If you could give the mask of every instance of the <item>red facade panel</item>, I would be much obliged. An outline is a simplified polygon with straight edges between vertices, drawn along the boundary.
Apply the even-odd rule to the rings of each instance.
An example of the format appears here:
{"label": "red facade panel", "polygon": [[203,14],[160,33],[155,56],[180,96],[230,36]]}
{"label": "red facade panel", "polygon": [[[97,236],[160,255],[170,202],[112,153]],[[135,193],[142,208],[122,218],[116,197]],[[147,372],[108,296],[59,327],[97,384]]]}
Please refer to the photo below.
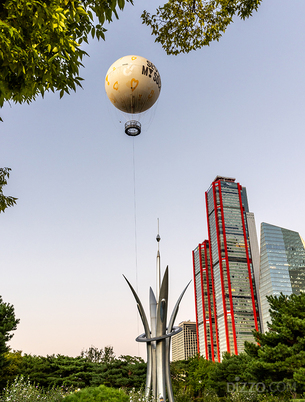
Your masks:
{"label": "red facade panel", "polygon": [[208,351],[207,331],[206,324],[206,310],[204,292],[204,288],[203,281],[204,283],[203,276],[202,258],[202,254],[201,243],[199,246],[199,253],[200,269],[201,289],[202,299],[203,319],[204,330],[205,342],[205,355],[207,360],[209,358]]}
{"label": "red facade panel", "polygon": [[205,259],[206,273],[207,293],[208,302],[209,310],[209,322],[210,332],[211,352],[213,362],[215,360],[214,355],[215,357],[214,350],[214,346],[213,325],[213,321],[211,304],[210,289],[210,285],[211,281],[209,273],[210,264],[208,260],[208,242],[204,240],[203,246],[204,244],[205,254]]}
{"label": "red facade panel", "polygon": [[[220,186],[219,185],[219,182],[213,182],[214,207],[215,219],[217,235],[218,253],[219,258],[220,276],[222,292],[223,297],[224,295],[225,295],[224,276],[223,272],[221,248],[220,235],[218,216],[218,210],[216,194],[216,187]],[[224,296],[223,298],[224,322],[225,324],[226,340],[227,350],[230,354],[230,350],[229,333],[227,319],[227,310],[226,306],[225,297]]]}
{"label": "red facade panel", "polygon": [[195,264],[194,251],[192,252],[193,260],[193,268],[194,286],[195,302],[195,306],[196,324],[197,344],[198,353],[200,354],[200,350],[199,335],[198,318],[197,300],[196,283],[195,266]]}
{"label": "red facade panel", "polygon": [[238,354],[237,344],[236,333],[235,325],[234,312],[233,301],[232,296],[231,285],[230,272],[228,255],[227,248],[226,233],[225,226],[224,213],[222,195],[221,187],[221,183],[219,180],[218,184],[219,188],[219,194],[221,213],[222,225],[223,231],[224,247],[225,251],[226,267],[228,285],[228,289],[230,304],[230,308],[232,327],[233,334],[234,354]]}
{"label": "red facade panel", "polygon": [[[213,267],[212,254],[212,246],[210,241],[209,240],[210,248],[210,267],[212,286],[212,295],[214,311],[214,316],[215,324],[214,322],[215,328],[216,343],[217,351],[217,359],[219,363],[220,361],[220,353],[219,344],[218,331],[217,316],[216,303],[216,299],[214,281]],[[209,219],[208,202],[207,191],[205,194],[206,205],[206,209],[208,228],[208,234],[210,240],[211,238],[210,228]]]}

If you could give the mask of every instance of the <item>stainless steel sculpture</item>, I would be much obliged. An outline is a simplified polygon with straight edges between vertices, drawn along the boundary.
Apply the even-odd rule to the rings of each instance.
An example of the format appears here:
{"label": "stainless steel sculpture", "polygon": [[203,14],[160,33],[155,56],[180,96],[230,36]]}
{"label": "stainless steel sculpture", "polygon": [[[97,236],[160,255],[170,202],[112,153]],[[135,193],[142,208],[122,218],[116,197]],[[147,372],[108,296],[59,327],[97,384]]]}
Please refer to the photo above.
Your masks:
{"label": "stainless steel sculpture", "polygon": [[[158,247],[157,262],[157,293],[158,301],[151,287],[150,289],[150,306],[151,328],[149,325],[144,309],[136,292],[125,276],[124,277],[128,284],[134,296],[137,303],[137,307],[144,327],[145,332],[137,337],[135,341],[142,342],[146,342],[147,346],[147,371],[145,395],[148,398],[152,389],[153,398],[157,401],[165,401],[167,392],[169,402],[174,402],[170,373],[170,344],[172,336],[180,332],[183,329],[179,327],[174,327],[174,322],[178,312],[180,302],[190,282],[185,288],[178,299],[171,315],[168,326],[166,326],[167,319],[168,299],[168,267],[166,267],[161,286],[159,286],[158,277],[160,281],[160,254]],[[158,234],[157,239],[159,246],[160,237]]]}

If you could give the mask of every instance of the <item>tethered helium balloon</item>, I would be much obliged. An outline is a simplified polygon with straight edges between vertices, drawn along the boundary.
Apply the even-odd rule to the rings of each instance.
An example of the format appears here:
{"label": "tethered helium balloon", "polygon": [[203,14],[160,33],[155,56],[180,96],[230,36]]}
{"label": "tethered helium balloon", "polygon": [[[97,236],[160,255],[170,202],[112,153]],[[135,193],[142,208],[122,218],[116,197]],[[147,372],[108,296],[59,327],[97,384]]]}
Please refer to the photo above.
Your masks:
{"label": "tethered helium balloon", "polygon": [[143,113],[152,107],[157,100],[159,96],[161,88],[161,80],[160,75],[155,65],[145,58],[134,55],[129,55],[121,58],[111,65],[106,75],[105,82],[105,89],[108,97],[114,106],[122,112],[132,115],[132,119],[125,123],[125,133],[131,136],[135,136],[141,134],[141,125],[137,118],[139,114]]}

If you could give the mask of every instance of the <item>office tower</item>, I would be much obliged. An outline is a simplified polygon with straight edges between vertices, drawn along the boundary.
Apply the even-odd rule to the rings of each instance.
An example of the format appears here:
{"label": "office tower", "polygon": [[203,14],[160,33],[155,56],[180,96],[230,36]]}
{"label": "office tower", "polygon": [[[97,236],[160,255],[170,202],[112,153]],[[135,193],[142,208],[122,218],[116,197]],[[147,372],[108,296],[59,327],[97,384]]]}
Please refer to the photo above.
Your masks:
{"label": "office tower", "polygon": [[271,322],[269,310],[269,304],[266,298],[269,295],[279,295],[281,292],[286,295],[294,294],[298,294],[305,291],[305,251],[304,242],[298,232],[293,231],[265,223],[261,223],[261,256],[260,263],[260,290],[263,330],[265,333],[268,329],[267,322]]}
{"label": "office tower", "polygon": [[260,330],[257,296],[254,273],[259,271],[259,267],[253,268],[258,260],[257,254],[258,248],[256,235],[253,231],[254,216],[249,211],[246,189],[232,178],[217,176],[206,193],[206,204],[210,250],[211,270],[213,281],[216,315],[215,325],[218,335],[218,344],[220,356],[226,351],[237,354],[243,351],[245,341],[253,342],[252,329]]}
{"label": "office tower", "polygon": [[209,242],[206,239],[203,243],[199,244],[197,248],[193,251],[193,259],[194,281],[197,333],[197,337],[198,353],[204,356],[207,360],[220,361],[217,333],[217,325],[215,319],[215,296],[213,282],[213,277],[210,262]]}
{"label": "office tower", "polygon": [[182,360],[186,360],[190,357],[197,355],[197,345],[196,326],[196,322],[186,321],[179,323],[179,327],[182,327],[182,331],[172,337],[172,361]]}

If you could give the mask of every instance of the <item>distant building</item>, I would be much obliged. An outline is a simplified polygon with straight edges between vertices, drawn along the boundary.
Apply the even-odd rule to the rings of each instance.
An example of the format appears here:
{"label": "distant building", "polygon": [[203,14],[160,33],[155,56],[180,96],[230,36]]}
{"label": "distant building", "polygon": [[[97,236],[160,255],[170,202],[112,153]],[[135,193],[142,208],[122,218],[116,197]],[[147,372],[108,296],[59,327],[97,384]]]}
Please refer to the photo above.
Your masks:
{"label": "distant building", "polygon": [[197,330],[197,338],[198,352],[203,355],[209,360],[216,361],[220,361],[218,342],[217,324],[215,319],[216,315],[214,284],[210,261],[210,256],[209,243],[206,239],[203,243],[199,244],[197,248],[193,252],[194,277],[196,314]]}
{"label": "distant building", "polygon": [[261,246],[260,269],[260,291],[262,314],[263,332],[268,331],[267,322],[271,322],[269,310],[269,304],[266,298],[269,295],[279,295],[281,292],[286,295],[294,294],[298,294],[302,291],[305,292],[305,244],[298,232],[293,231],[265,223],[261,223]]}
{"label": "distant building", "polygon": [[176,335],[172,336],[172,361],[185,360],[197,354],[197,343],[196,326],[196,322],[187,321],[179,323],[179,327],[182,327],[182,331]]}
{"label": "distant building", "polygon": [[[244,341],[254,342],[252,330],[260,330],[258,295],[256,290],[259,279],[259,262],[258,245],[254,221],[254,216],[249,210],[246,189],[232,178],[217,176],[206,193],[206,204],[208,225],[209,241],[205,241],[194,250],[193,255],[196,308],[196,313],[199,353],[209,359],[220,361],[222,355],[225,351],[236,354],[244,351]],[[211,257],[204,261],[206,255]]]}

